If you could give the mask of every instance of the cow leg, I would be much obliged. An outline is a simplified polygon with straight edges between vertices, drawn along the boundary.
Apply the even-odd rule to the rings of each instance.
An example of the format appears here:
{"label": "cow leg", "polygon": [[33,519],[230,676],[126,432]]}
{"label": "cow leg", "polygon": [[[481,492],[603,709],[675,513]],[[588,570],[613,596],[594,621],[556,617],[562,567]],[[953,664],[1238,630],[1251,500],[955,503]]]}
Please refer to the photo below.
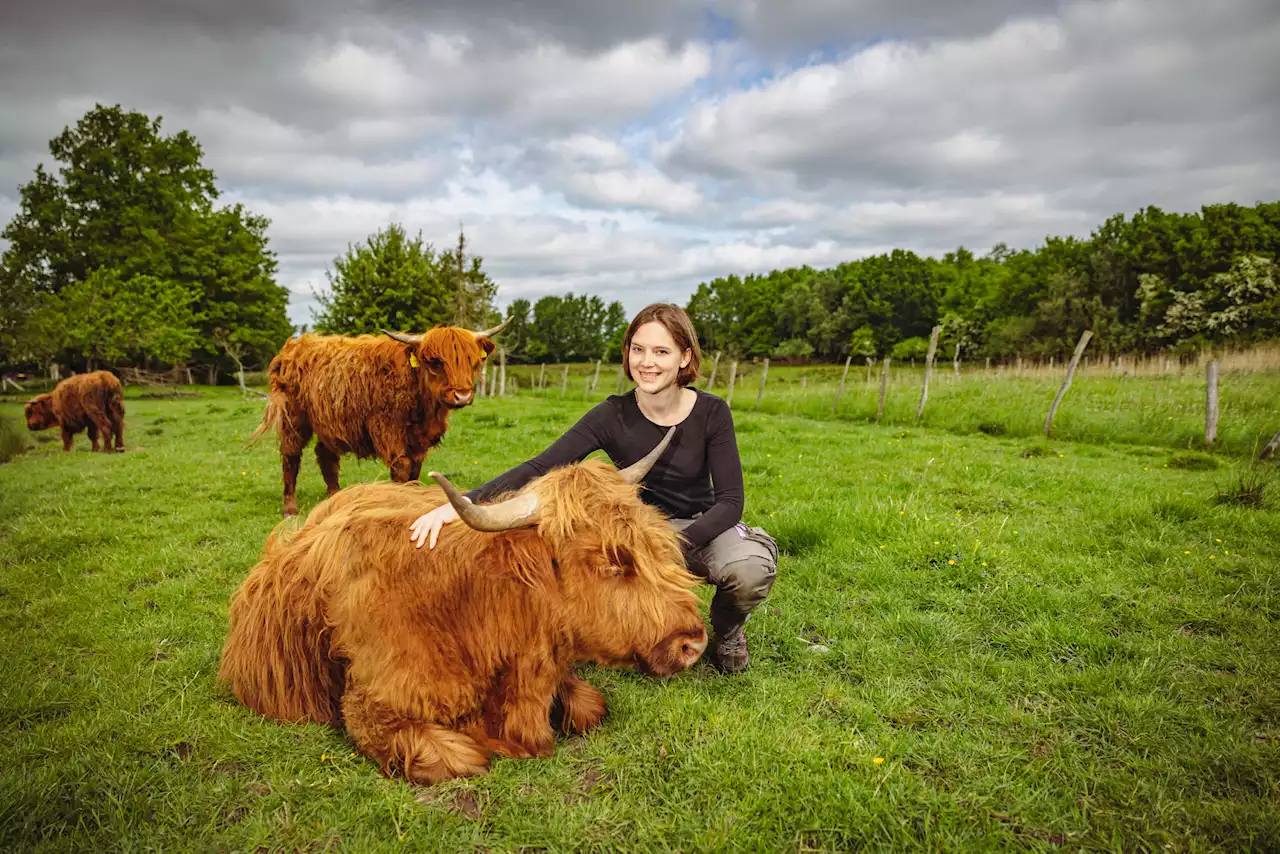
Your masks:
{"label": "cow leg", "polygon": [[284,517],[296,516],[298,512],[296,497],[296,489],[297,477],[300,469],[301,453],[297,454],[282,454],[283,495],[282,513]]}
{"label": "cow leg", "polygon": [[310,426],[296,413],[291,413],[286,416],[291,420],[285,422],[296,426],[281,432],[280,447],[282,459],[283,489],[283,517],[297,516],[296,487],[302,452],[312,435]]}
{"label": "cow leg", "polygon": [[124,451],[123,435],[124,429],[124,416],[123,403],[118,400],[113,400],[111,404],[110,419],[115,438],[114,441],[115,451]]}
{"label": "cow leg", "polygon": [[65,427],[61,427],[61,435],[64,451],[69,452],[72,450],[74,439],[74,435],[70,430]]}
{"label": "cow leg", "polygon": [[499,679],[486,703],[485,715],[489,736],[489,746],[495,753],[512,758],[545,757],[554,754],[554,733],[550,724],[551,703],[558,681],[548,665],[522,666],[518,659]]}
{"label": "cow leg", "polygon": [[321,441],[317,439],[315,450],[317,462],[327,488],[327,493],[330,498],[340,491],[339,473],[340,467],[340,457]]}
{"label": "cow leg", "polygon": [[104,416],[94,419],[90,429],[96,428],[101,437],[102,441],[101,451],[104,453],[110,453],[112,449],[111,447],[113,428],[109,419]]}
{"label": "cow leg", "polygon": [[485,774],[489,766],[489,755],[483,746],[467,735],[440,725],[421,721],[401,714],[387,704],[376,701],[359,687],[349,682],[342,703],[344,725],[360,752],[378,762],[384,774],[390,778],[395,770],[412,783],[429,785],[460,777]]}
{"label": "cow leg", "polygon": [[94,453],[99,451],[99,431],[97,425],[92,421],[87,424],[87,433],[91,443],[91,449]]}
{"label": "cow leg", "polygon": [[606,703],[604,695],[588,683],[575,675],[569,674],[560,682],[551,713],[551,721],[553,726],[565,732],[584,733],[599,725],[606,715]]}

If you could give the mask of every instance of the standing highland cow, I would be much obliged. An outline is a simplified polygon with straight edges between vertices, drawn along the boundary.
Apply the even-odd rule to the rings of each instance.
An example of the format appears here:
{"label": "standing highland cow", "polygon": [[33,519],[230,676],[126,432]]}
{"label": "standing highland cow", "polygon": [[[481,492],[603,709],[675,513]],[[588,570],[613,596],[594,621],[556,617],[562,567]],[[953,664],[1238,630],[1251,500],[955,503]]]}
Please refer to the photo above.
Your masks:
{"label": "standing highland cow", "polygon": [[[273,532],[263,555],[232,599],[218,678],[244,705],[279,721],[342,724],[361,752],[379,763],[383,772],[423,784],[485,773],[491,757],[551,756],[555,729],[579,732],[595,727],[606,713],[603,695],[573,673],[574,663],[590,661],[667,677],[696,663],[708,642],[692,577],[685,569],[677,536],[660,512],[639,499],[639,480],[665,449],[671,434],[646,457],[621,471],[595,459],[557,469],[531,482],[517,494],[493,505],[472,505],[442,475],[432,474],[443,488],[387,483],[357,484],[318,505],[298,532],[287,539]],[[409,519],[448,499],[467,522],[444,531],[434,551],[405,548],[401,534]]]}
{"label": "standing highland cow", "polygon": [[[114,434],[114,451],[123,451],[124,411],[122,383],[111,373],[103,370],[71,376],[58,383],[52,392],[38,395],[25,404],[25,417],[28,428],[33,431],[47,429],[54,426],[60,427],[64,450],[71,451],[75,434],[86,429],[94,451],[111,452]],[[102,438],[101,449],[98,442],[100,433]]]}
{"label": "standing highland cow", "polygon": [[306,334],[286,342],[269,364],[269,398],[262,421],[251,437],[251,443],[273,428],[279,436],[283,475],[283,516],[297,515],[296,485],[302,453],[314,433],[316,458],[330,497],[339,491],[339,459],[349,452],[361,459],[375,457],[389,466],[392,482],[405,482],[418,479],[424,457],[445,435],[449,413],[473,402],[476,373],[495,346],[491,338],[505,326],[505,322],[490,330],[474,331],[453,327],[438,327],[420,335],[386,332],[387,337],[364,335],[353,337]]}

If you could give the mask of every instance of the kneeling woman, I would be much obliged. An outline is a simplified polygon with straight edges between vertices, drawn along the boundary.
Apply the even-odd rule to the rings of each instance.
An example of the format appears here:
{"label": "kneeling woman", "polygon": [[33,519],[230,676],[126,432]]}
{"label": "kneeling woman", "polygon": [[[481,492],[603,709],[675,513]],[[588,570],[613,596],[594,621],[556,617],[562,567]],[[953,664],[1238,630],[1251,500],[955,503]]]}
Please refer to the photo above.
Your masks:
{"label": "kneeling woman", "polygon": [[[715,638],[714,664],[725,673],[745,670],[749,659],[744,627],[751,612],[769,593],[776,575],[777,545],[765,531],[741,524],[744,499],[742,471],[730,408],[722,398],[690,386],[699,375],[701,355],[693,325],[685,311],[676,305],[657,303],[642,309],[630,323],[623,344],[624,372],[637,385],[632,393],[611,396],[592,409],[545,451],[465,495],[474,503],[517,489],[553,468],[576,462],[602,448],[618,468],[630,465],[656,446],[671,426],[679,426],[669,447],[643,480],[642,498],[662,510],[682,536],[688,569],[718,587],[710,609]],[[410,536],[417,547],[434,547],[441,526],[459,519],[453,507],[446,503],[412,522]]]}

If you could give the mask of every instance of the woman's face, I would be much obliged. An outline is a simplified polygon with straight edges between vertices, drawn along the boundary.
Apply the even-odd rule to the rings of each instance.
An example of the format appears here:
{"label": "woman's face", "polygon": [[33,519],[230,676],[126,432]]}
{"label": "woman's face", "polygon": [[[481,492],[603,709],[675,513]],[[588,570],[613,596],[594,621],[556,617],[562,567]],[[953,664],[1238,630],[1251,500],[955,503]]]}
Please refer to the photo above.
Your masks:
{"label": "woman's face", "polygon": [[689,364],[692,354],[690,350],[679,351],[673,337],[662,323],[651,321],[639,327],[633,336],[628,356],[631,376],[640,390],[650,394],[656,394],[676,385],[680,370]]}

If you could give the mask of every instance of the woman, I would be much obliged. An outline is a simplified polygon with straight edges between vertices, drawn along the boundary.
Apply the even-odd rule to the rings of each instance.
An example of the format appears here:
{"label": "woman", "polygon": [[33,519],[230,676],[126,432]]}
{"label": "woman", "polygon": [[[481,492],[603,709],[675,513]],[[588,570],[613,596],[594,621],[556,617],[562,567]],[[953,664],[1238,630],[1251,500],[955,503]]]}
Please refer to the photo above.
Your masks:
{"label": "woman", "polygon": [[[701,355],[693,325],[684,310],[674,304],[654,303],[641,310],[630,323],[623,342],[624,372],[637,385],[633,392],[607,397],[542,453],[465,495],[475,503],[515,489],[554,468],[579,461],[601,448],[618,467],[630,465],[656,446],[671,426],[679,425],[671,445],[643,480],[642,498],[662,510],[680,533],[689,570],[718,587],[711,606],[711,621],[715,638],[713,663],[725,673],[746,669],[749,659],[744,627],[751,612],[769,593],[776,575],[777,545],[765,531],[740,524],[744,501],[742,473],[730,408],[721,398],[690,386],[699,375]],[[450,504],[444,504],[412,522],[410,536],[416,547],[434,546],[441,527],[460,518]]]}

